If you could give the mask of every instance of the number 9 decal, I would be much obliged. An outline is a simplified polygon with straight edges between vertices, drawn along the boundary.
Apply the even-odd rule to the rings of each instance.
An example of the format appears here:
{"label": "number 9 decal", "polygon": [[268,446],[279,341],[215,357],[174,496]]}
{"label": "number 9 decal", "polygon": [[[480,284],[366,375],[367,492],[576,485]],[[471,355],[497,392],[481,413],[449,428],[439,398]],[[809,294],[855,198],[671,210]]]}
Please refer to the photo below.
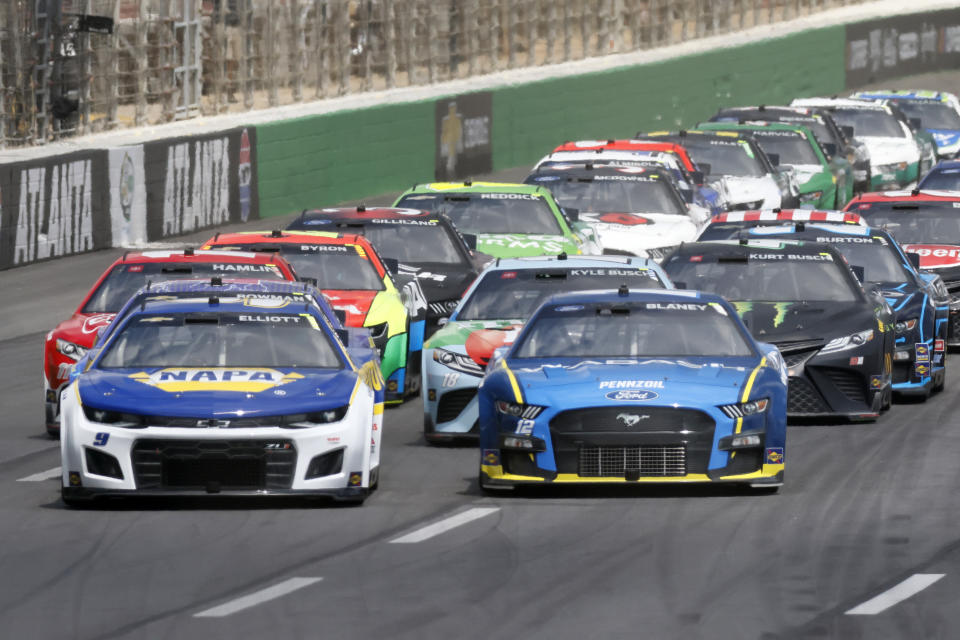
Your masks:
{"label": "number 9 decal", "polygon": [[100,432],[95,435],[93,443],[96,446],[105,446],[109,439],[110,434],[106,432]]}

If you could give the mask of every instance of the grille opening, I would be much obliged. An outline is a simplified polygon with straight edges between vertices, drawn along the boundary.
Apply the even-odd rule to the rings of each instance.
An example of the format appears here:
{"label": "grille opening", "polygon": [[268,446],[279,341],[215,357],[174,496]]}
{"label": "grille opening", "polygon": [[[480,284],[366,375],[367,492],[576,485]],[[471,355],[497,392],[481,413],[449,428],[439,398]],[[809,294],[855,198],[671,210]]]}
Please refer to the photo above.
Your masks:
{"label": "grille opening", "polygon": [[446,422],[451,421],[457,418],[477,394],[477,388],[469,388],[452,391],[442,395],[438,404],[437,415],[437,422]]}
{"label": "grille opening", "polygon": [[102,476],[119,479],[123,479],[124,477],[119,461],[113,456],[100,451],[87,448],[85,451],[85,456],[87,471],[92,474]]}
{"label": "grille opening", "polygon": [[253,489],[265,487],[265,467],[262,458],[203,459],[180,457],[171,457],[165,461],[163,466],[164,484],[171,487],[206,489],[212,486],[220,488]]}
{"label": "grille opening", "polygon": [[310,479],[332,475],[340,473],[342,469],[344,451],[343,448],[320,455],[315,456],[311,461],[306,472],[305,479]]}
{"label": "grille opening", "polygon": [[673,477],[686,475],[686,446],[676,445],[625,446],[580,446],[579,453],[578,475],[582,477],[623,477],[631,479],[642,477]]}

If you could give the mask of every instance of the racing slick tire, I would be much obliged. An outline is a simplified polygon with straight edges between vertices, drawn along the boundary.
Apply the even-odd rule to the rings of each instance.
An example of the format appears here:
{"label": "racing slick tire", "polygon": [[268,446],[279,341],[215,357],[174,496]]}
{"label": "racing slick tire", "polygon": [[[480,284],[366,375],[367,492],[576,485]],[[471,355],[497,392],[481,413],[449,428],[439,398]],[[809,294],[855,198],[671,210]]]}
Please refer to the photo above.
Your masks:
{"label": "racing slick tire", "polygon": [[90,497],[80,497],[73,491],[66,487],[61,487],[61,499],[65,506],[69,509],[79,510],[91,508],[94,503],[94,499]]}
{"label": "racing slick tire", "polygon": [[931,390],[932,392],[937,393],[941,392],[945,389],[946,377],[946,368],[945,368],[938,372],[938,377],[935,377],[936,382],[932,385]]}

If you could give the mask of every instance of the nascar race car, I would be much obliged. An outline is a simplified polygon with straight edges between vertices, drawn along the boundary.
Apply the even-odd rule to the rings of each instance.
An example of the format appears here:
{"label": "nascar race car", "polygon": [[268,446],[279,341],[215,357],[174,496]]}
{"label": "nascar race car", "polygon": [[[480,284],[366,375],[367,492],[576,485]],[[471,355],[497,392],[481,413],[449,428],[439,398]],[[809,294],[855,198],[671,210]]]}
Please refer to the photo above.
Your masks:
{"label": "nascar race car", "polygon": [[393,206],[419,209],[445,213],[461,233],[477,235],[477,250],[498,258],[545,255],[558,253],[595,255],[601,252],[590,226],[575,219],[575,214],[565,215],[548,189],[520,184],[465,181],[461,183],[435,183],[416,185],[402,194]]}
{"label": "nascar race car", "polygon": [[[705,175],[695,164],[684,147],[675,143],[647,140],[609,139],[607,140],[584,140],[568,142],[555,148],[553,152],[538,162],[534,169],[542,167],[545,163],[568,160],[600,162],[608,152],[626,152],[640,155],[640,157],[666,165],[675,179],[684,199],[691,208],[702,209],[714,215],[726,209],[726,200],[722,193],[712,186],[705,183]],[[586,158],[582,156],[583,152],[593,152],[594,156]],[[675,162],[667,162],[668,157]]]}
{"label": "nascar race car", "polygon": [[810,129],[804,126],[773,122],[750,122],[745,124],[722,122],[711,122],[698,125],[698,129],[713,131],[723,130],[750,132],[766,154],[779,166],[791,168],[798,182],[800,206],[807,208],[835,209],[843,206],[853,196],[853,175],[848,162],[841,166],[829,161]]}
{"label": "nascar race car", "polygon": [[714,216],[698,237],[700,241],[737,239],[743,229],[756,226],[782,226],[787,224],[808,223],[824,223],[836,225],[851,225],[867,227],[857,213],[804,209],[773,209],[768,210],[728,212]]}
{"label": "nascar race car", "polygon": [[853,128],[855,138],[865,144],[869,152],[871,167],[871,189],[898,188],[914,184],[935,161],[935,153],[931,144],[918,137],[906,121],[901,119],[902,113],[881,102],[836,98],[810,98],[793,100],[790,105],[796,106],[828,109],[839,124]]}
{"label": "nascar race car", "polygon": [[711,118],[711,122],[745,122],[749,121],[776,122],[794,126],[803,126],[809,129],[831,166],[831,172],[835,174],[842,172],[850,189],[843,197],[844,203],[850,199],[853,194],[869,190],[869,153],[864,144],[852,138],[852,129],[847,129],[851,136],[847,136],[828,111],[794,107],[761,105],[756,107],[739,107],[723,109]]}
{"label": "nascar race car", "polygon": [[919,120],[919,126],[926,130],[932,137],[936,146],[937,154],[940,158],[954,158],[960,151],[960,102],[956,95],[943,91],[905,90],[872,90],[856,92],[851,97],[860,99],[889,101],[894,104],[909,118]]}
{"label": "nascar race car", "polygon": [[561,254],[557,257],[526,258],[501,260],[490,266],[470,288],[449,322],[424,344],[423,385],[424,433],[428,442],[438,443],[466,437],[475,438],[477,433],[477,388],[495,348],[510,345],[525,321],[545,298],[561,291],[615,289],[624,283],[633,288],[673,288],[657,264],[644,259],[619,257],[567,257]]}
{"label": "nascar race car", "polygon": [[917,188],[922,191],[960,191],[960,161],[956,160],[946,160],[940,162],[929,171],[920,181]]}
{"label": "nascar race car", "polygon": [[785,360],[789,371],[788,413],[792,416],[842,416],[857,420],[875,420],[891,402],[894,330],[890,308],[880,295],[867,295],[839,252],[831,245],[783,240],[746,240],[703,242],[682,245],[662,265],[677,287],[688,287],[714,292],[730,300],[754,337],[776,344]]}
{"label": "nascar race car", "polygon": [[461,236],[446,215],[410,209],[378,208],[361,207],[306,210],[288,226],[287,230],[311,230],[346,231],[363,235],[374,245],[382,257],[398,261],[399,271],[417,279],[428,303],[425,335],[431,335],[440,319],[448,317],[469,285],[491,260],[489,256],[475,252],[477,237],[469,234]]}
{"label": "nascar race car", "polygon": [[55,438],[59,432],[59,391],[67,382],[70,371],[94,343],[98,332],[109,324],[118,310],[143,284],[168,280],[244,276],[268,279],[295,280],[296,274],[288,262],[277,254],[258,254],[246,252],[200,251],[186,250],[164,250],[126,253],[107,269],[88,292],[72,316],[59,324],[47,334],[44,347],[44,364],[43,389],[46,432]]}
{"label": "nascar race car", "polygon": [[339,500],[362,501],[378,481],[379,451],[374,430],[383,407],[374,396],[384,383],[373,359],[358,366],[323,313],[315,305],[293,305],[279,300],[248,297],[211,297],[207,299],[146,300],[124,318],[84,372],[62,391],[63,423],[61,442],[63,501],[72,506],[103,496],[166,495],[233,493],[255,495],[278,493],[329,496]]}
{"label": "nascar race car", "polygon": [[[887,231],[855,224],[806,223],[801,221],[786,223],[758,220],[742,222],[737,230],[730,221],[719,223],[715,233],[708,233],[713,225],[702,234],[713,239],[743,238],[803,240],[833,245],[839,250],[863,283],[878,289],[892,309],[895,334],[895,350],[893,356],[893,390],[899,394],[926,397],[933,391],[941,391],[945,386],[946,366],[945,338],[947,330],[949,297],[941,281],[931,282],[931,277],[922,275]],[[857,214],[833,212],[822,212],[832,217],[845,217]]]}
{"label": "nascar race car", "polygon": [[334,308],[346,313],[345,326],[367,328],[379,351],[388,404],[401,403],[406,396],[420,390],[420,361],[425,321],[426,301],[415,277],[396,273],[392,274],[369,241],[364,236],[331,232],[305,231],[286,232],[275,230],[268,232],[242,232],[216,235],[204,244],[204,248],[268,250],[278,252],[294,265],[301,276],[313,279]]}
{"label": "nascar race car", "polygon": [[591,225],[605,254],[632,255],[660,259],[674,247],[682,242],[695,239],[704,220],[693,217],[672,178],[664,174],[662,167],[579,164],[547,164],[529,175],[524,182],[550,189],[557,201],[567,212],[576,210],[578,219]]}
{"label": "nascar race car", "polygon": [[507,489],[528,483],[730,482],[775,490],[784,480],[787,370],[775,346],[754,341],[729,303],[717,295],[687,291],[632,291],[622,286],[619,291],[566,293],[549,298],[536,311],[511,348],[491,365],[479,391],[480,447],[479,484],[484,490]]}
{"label": "nascar race car", "polygon": [[936,287],[938,278],[949,294],[949,323],[947,333],[947,346],[960,346],[960,193],[913,190],[863,194],[849,203],[846,210],[858,213],[872,226],[885,229],[894,237],[925,277]]}
{"label": "nascar race car", "polygon": [[792,207],[799,204],[796,181],[788,174],[777,170],[752,136],[747,132],[680,130],[674,133],[663,131],[646,134],[638,133],[637,138],[673,142],[684,146],[702,171],[707,174],[707,181],[713,183],[723,183],[729,210],[749,210],[761,208]]}

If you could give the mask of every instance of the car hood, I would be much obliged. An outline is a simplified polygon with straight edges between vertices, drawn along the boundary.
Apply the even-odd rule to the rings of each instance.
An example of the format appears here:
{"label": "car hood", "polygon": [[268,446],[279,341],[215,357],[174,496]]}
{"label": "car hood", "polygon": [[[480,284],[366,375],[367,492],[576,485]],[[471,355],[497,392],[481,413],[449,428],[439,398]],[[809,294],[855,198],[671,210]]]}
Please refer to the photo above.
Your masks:
{"label": "car hood", "polygon": [[271,416],[323,410],[342,406],[349,403],[358,375],[351,369],[336,370],[275,367],[168,367],[157,368],[103,370],[93,369],[83,374],[77,381],[81,401],[84,405],[107,410],[170,417],[217,418]]}
{"label": "car hood", "polygon": [[671,247],[681,243],[695,240],[698,232],[697,226],[687,216],[650,213],[639,214],[625,213],[581,213],[580,220],[591,225],[598,237],[601,246],[605,249],[614,249],[635,252],[650,248]]}
{"label": "car hood", "polygon": [[516,234],[479,234],[477,241],[477,250],[497,258],[524,257],[529,256],[554,255],[563,252],[573,255],[581,253],[579,247],[569,239],[562,235]]}
{"label": "car hood", "polygon": [[806,185],[806,183],[819,176],[825,174],[825,170],[821,165],[817,164],[818,165],[791,165],[792,168],[796,177],[797,182],[801,187]]}
{"label": "car hood", "polygon": [[840,303],[765,302],[745,301],[731,301],[735,308],[754,338],[766,342],[821,339],[841,335],[845,335],[876,326],[872,311],[865,306]]}
{"label": "car hood", "polygon": [[344,325],[350,327],[363,327],[365,319],[375,298],[379,292],[366,290],[322,290],[332,306],[335,310],[343,310],[346,314],[346,321]]}
{"label": "car hood", "polygon": [[543,360],[511,360],[509,365],[523,390],[526,403],[568,407],[612,404],[627,405],[634,403],[668,404],[677,403],[687,406],[701,398],[709,404],[736,402],[746,379],[759,362],[759,357],[726,358],[722,359],[658,357],[632,360],[618,359],[577,360],[569,358]]}
{"label": "car hood", "polygon": [[953,267],[960,266],[960,246],[956,245],[942,244],[907,244],[903,245],[904,251],[919,255],[920,259],[920,268],[925,269],[943,269]]}
{"label": "car hood", "polygon": [[914,163],[919,161],[919,150],[913,138],[881,137],[859,137],[865,144],[869,152],[871,164],[874,166],[902,162]]}
{"label": "car hood", "polygon": [[464,321],[450,322],[434,334],[424,345],[424,349],[441,348],[467,355],[480,366],[485,368],[497,347],[512,345],[523,325],[521,321],[505,320],[492,320],[490,321]]}
{"label": "car hood", "polygon": [[727,189],[729,204],[734,205],[762,201],[761,208],[781,206],[781,190],[771,175],[763,176],[725,176],[724,180]]}
{"label": "car hood", "polygon": [[476,277],[477,273],[465,265],[445,265],[433,263],[427,265],[420,265],[400,264],[401,273],[412,275],[416,278],[428,302],[438,302],[459,299]]}
{"label": "car hood", "polygon": [[98,330],[109,325],[116,313],[99,313],[93,314],[75,313],[68,319],[60,323],[53,331],[51,337],[60,338],[87,348],[92,347],[96,340]]}

